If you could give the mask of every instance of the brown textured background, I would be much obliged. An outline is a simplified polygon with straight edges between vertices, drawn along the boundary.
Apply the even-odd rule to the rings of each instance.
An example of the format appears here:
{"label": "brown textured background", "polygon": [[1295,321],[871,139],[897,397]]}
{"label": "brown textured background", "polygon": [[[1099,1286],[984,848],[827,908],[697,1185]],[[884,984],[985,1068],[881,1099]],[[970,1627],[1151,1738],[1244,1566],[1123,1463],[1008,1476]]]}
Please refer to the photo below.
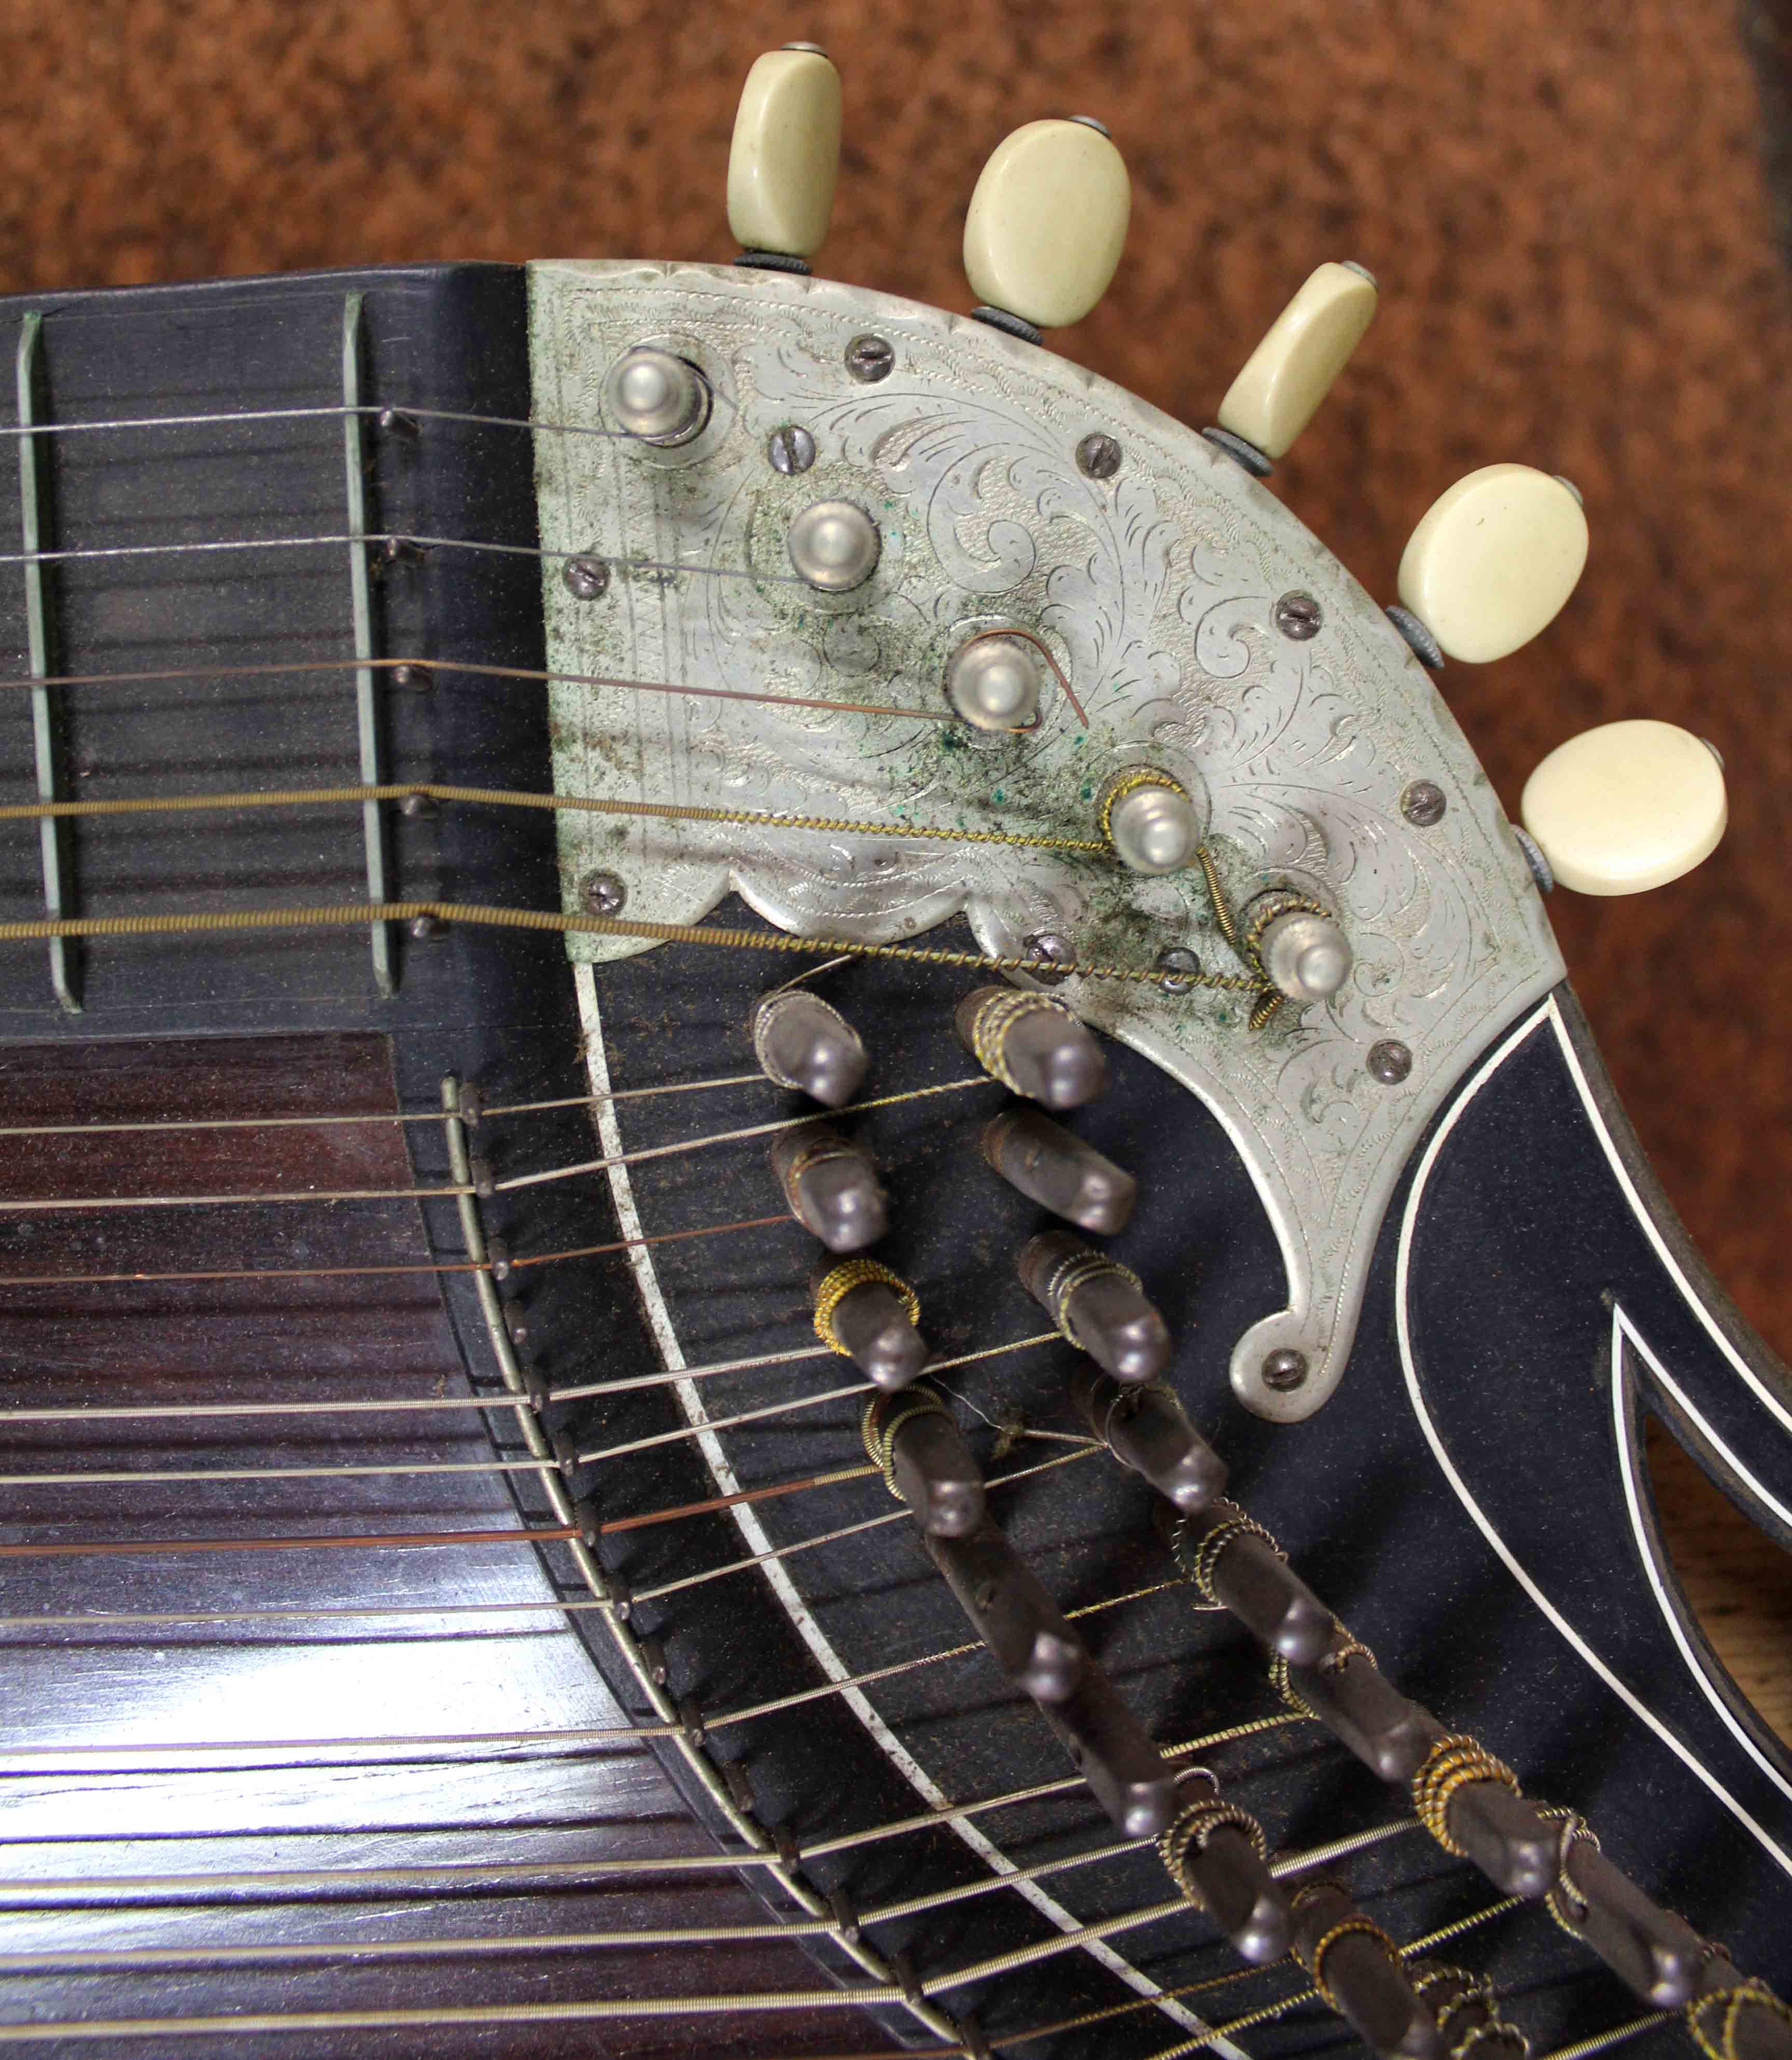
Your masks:
{"label": "brown textured background", "polygon": [[[970,305],[957,261],[962,213],[980,162],[1008,127],[1045,113],[1094,112],[1108,122],[1133,170],[1135,206],[1127,259],[1104,305],[1055,345],[1197,425],[1292,287],[1322,258],[1357,257],[1379,276],[1383,309],[1355,365],[1276,481],[1284,496],[1375,594],[1389,598],[1405,534],[1440,489],[1474,465],[1512,457],[1567,473],[1582,488],[1595,541],[1581,593],[1537,645],[1491,669],[1450,668],[1443,688],[1510,808],[1539,755],[1590,722],[1647,713],[1689,725],[1717,743],[1731,772],[1732,830],[1717,856],[1690,880],[1630,901],[1554,900],[1551,916],[1620,1088],[1671,1195],[1745,1311],[1782,1353],[1792,1352],[1792,1136],[1783,997],[1792,979],[1792,908],[1783,890],[1792,764],[1787,681],[1792,305],[1762,174],[1762,110],[1733,0],[897,0],[796,7],[612,0],[541,6],[459,1],[0,0],[0,287],[10,290],[415,258],[578,255],[730,257],[721,195],[735,92],[753,54],[794,36],[823,42],[845,77],[848,134],[827,273],[941,305]],[[1789,0],[1754,0],[1756,54],[1784,51]],[[1785,1561],[1743,1559],[1740,1579],[1788,1595]],[[1692,1487],[1675,1505],[1717,1555]]]}

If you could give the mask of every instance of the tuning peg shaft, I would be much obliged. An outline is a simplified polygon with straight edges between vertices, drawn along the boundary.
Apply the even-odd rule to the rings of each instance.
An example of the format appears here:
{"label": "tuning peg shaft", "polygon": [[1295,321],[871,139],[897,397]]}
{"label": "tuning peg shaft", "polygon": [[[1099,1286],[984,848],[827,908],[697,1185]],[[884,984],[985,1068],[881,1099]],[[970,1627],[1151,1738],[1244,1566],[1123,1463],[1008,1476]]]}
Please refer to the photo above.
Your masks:
{"label": "tuning peg shaft", "polygon": [[727,205],[730,230],[744,247],[741,261],[806,273],[828,230],[837,172],[841,126],[841,87],[838,73],[824,53],[812,44],[792,44],[759,57],[748,72],[738,106],[728,165]]}
{"label": "tuning peg shaft", "polygon": [[1348,1895],[1334,1882],[1311,1882],[1296,1894],[1293,1903],[1293,1950],[1325,2001],[1353,2026],[1380,2060],[1440,2060],[1444,2050],[1435,2017],[1411,1983],[1397,1950],[1380,1929],[1359,1913]]}
{"label": "tuning peg shaft", "polygon": [[1190,1423],[1172,1389],[1162,1381],[1123,1386],[1089,1365],[1078,1363],[1071,1374],[1072,1397],[1090,1427],[1120,1462],[1142,1476],[1179,1512],[1188,1515],[1203,1511],[1223,1494],[1228,1478],[1225,1463]]}
{"label": "tuning peg shaft", "polygon": [[1082,1140],[1036,1108],[1014,1106],[991,1120],[982,1132],[983,1152],[991,1167],[1024,1196],[1093,1234],[1110,1236],[1123,1230],[1131,1215],[1136,1192],[1136,1180]]}
{"label": "tuning peg shaft", "polygon": [[1012,132],[998,146],[980,174],[967,214],[964,242],[964,269],[980,302],[978,316],[1036,342],[1039,330],[1073,324],[1090,312],[1107,289],[1122,254],[1130,213],[1130,183],[1123,161],[1104,128],[1090,118],[1033,122]]}
{"label": "tuning peg shaft", "polygon": [[985,1070],[1011,1091],[1057,1111],[1077,1107],[1096,1096],[1107,1084],[1107,1064],[1101,1048],[1088,1028],[1064,1004],[1028,991],[992,985],[976,989],[960,1003],[954,1020],[960,1040]]}
{"label": "tuning peg shaft", "polygon": [[831,1108],[848,1102],[864,1078],[868,1062],[864,1048],[856,1031],[833,1007],[804,988],[784,988],[761,997],[756,1004],[748,1025],[756,1057],[767,1078],[776,1084],[804,1092]]}
{"label": "tuning peg shaft", "polygon": [[1714,750],[1692,733],[1669,723],[1638,718],[1599,725],[1560,745],[1541,761],[1526,784],[1521,802],[1521,818],[1561,884],[1581,892],[1606,896],[1639,891],[1670,882],[1691,870],[1714,849],[1726,828],[1727,805],[1723,772]]}
{"label": "tuning peg shaft", "polygon": [[866,1407],[860,1426],[867,1455],[884,1473],[891,1491],[905,1503],[925,1535],[958,1539],[976,1531],[984,1520],[985,1504],[983,1476],[943,1396],[924,1382],[895,1395],[876,1395]]}
{"label": "tuning peg shaft", "polygon": [[1311,273],[1263,338],[1231,385],[1218,411],[1217,425],[1231,437],[1239,439],[1264,461],[1248,468],[1266,473],[1304,430],[1347,362],[1375,314],[1379,293],[1372,274],[1354,263],[1327,262]]}
{"label": "tuning peg shaft", "polygon": [[1173,1354],[1173,1343],[1162,1316],[1145,1295],[1136,1274],[1064,1232],[1047,1231],[1030,1240],[1017,1256],[1016,1269],[1022,1284],[1068,1340],[1119,1382],[1143,1382],[1162,1372]]}
{"label": "tuning peg shaft", "polygon": [[770,1160],[793,1216],[834,1253],[856,1252],[877,1241],[888,1228],[887,1196],[868,1152],[828,1124],[820,1120],[778,1134],[770,1147]]}
{"label": "tuning peg shaft", "polygon": [[1516,651],[1548,626],[1570,597],[1585,566],[1589,532],[1578,493],[1568,481],[1527,466],[1509,463],[1486,466],[1463,477],[1439,497],[1415,526],[1403,555],[1398,579],[1399,601],[1444,656],[1466,663],[1489,663]]}

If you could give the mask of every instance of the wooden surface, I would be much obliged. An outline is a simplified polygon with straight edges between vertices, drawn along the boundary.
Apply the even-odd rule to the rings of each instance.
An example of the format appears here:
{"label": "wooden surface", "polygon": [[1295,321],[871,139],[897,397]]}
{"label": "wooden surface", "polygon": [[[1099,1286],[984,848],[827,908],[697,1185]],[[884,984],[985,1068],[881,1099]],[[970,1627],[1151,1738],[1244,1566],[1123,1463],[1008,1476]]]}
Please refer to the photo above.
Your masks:
{"label": "wooden surface", "polygon": [[[1379,274],[1384,308],[1355,368],[1276,478],[1279,489],[1377,594],[1391,595],[1403,537],[1441,487],[1475,465],[1515,457],[1566,472],[1584,489],[1594,545],[1582,593],[1537,646],[1498,666],[1450,669],[1441,685],[1509,807],[1542,753],[1590,722],[1647,713],[1711,737],[1730,768],[1732,829],[1718,856],[1691,879],[1636,900],[1553,902],[1569,964],[1640,1132],[1686,1220],[1747,1314],[1782,1354],[1792,1347],[1792,1272],[1785,1268],[1792,1079],[1774,1004],[1792,941],[1784,876],[1792,738],[1785,710],[1784,553],[1792,486],[1792,308],[1760,166],[1761,106],[1731,0],[1521,0],[1443,10],[1421,0],[1221,0],[1204,6],[837,0],[806,7],[601,0],[573,10],[468,0],[360,0],[295,9],[273,0],[10,0],[0,113],[0,274],[11,289],[427,256],[730,255],[721,202],[734,93],[754,54],[796,34],[822,41],[845,74],[847,146],[826,273],[958,308],[970,303],[956,261],[962,213],[980,161],[1008,126],[1045,112],[1094,111],[1110,122],[1135,179],[1129,254],[1103,308],[1053,345],[1198,425],[1294,285],[1322,258],[1355,256]],[[1785,8],[1755,7],[1756,47],[1784,55]]]}

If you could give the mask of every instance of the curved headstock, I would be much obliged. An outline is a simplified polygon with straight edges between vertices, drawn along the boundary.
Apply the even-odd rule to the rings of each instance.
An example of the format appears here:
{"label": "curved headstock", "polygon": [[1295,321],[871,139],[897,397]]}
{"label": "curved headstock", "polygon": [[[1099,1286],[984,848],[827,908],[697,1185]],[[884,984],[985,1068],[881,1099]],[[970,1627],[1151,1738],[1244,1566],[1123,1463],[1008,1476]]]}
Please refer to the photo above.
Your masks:
{"label": "curved headstock", "polygon": [[[561,686],[555,705],[556,784],[605,798],[828,820],[832,830],[562,816],[562,872],[569,907],[591,871],[618,873],[635,920],[692,923],[731,892],[798,933],[878,942],[913,938],[962,912],[984,952],[1024,956],[1032,938],[1061,939],[1077,957],[1147,969],[1179,950],[1246,990],[1069,979],[1055,991],[1207,1101],[1244,1158],[1282,1245],[1290,1301],[1236,1341],[1231,1377],[1251,1407],[1287,1421],[1319,1408],[1343,1372],[1369,1260],[1392,1186],[1441,1099],[1473,1056],[1563,973],[1526,856],[1427,670],[1389,617],[1247,470],[1219,446],[1059,357],[981,323],[785,273],[709,267],[558,264],[533,268],[530,317],[538,406],[579,429],[615,427],[602,400],[610,367],[644,343],[673,351],[699,369],[714,398],[707,425],[672,449],[625,437],[545,434],[537,439],[543,544],[612,562],[608,592],[581,601],[551,567],[545,581],[550,669],[569,674],[704,683],[742,697],[694,703],[603,686]],[[1226,939],[1200,865],[1145,876],[1100,848],[1100,799],[1117,774],[1167,772],[1186,791],[1231,910],[1289,889],[1334,912],[1355,964],[1335,996],[1286,1004],[1251,1028],[1260,977]],[[991,733],[956,719],[944,685],[953,654],[979,633],[1008,629],[1040,638],[1057,662],[1030,729]],[[820,592],[794,574],[787,537],[802,510],[833,500],[870,512],[882,544],[875,571],[847,593]],[[902,841],[901,824],[1096,843],[1094,852]],[[772,440],[793,425],[814,445],[805,470],[780,470]],[[854,373],[849,353],[869,333],[889,347],[876,381]],[[1264,1362],[1292,1352],[1306,1367],[1297,1386],[1267,1384]],[[640,944],[597,938],[580,946],[600,960]],[[1097,477],[1086,461],[1089,437],[1110,439]],[[849,712],[753,699],[853,702]]]}

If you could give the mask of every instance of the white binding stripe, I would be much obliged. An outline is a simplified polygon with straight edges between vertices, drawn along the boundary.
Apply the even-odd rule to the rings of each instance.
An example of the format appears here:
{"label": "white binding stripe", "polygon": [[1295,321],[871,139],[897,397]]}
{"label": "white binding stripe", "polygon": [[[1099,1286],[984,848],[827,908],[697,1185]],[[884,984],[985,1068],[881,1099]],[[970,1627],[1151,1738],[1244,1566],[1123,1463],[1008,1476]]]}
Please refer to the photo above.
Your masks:
{"label": "white binding stripe", "polygon": [[[605,1157],[615,1162],[624,1149],[616,1104],[613,1100],[593,968],[582,962],[574,967],[588,1072],[594,1096],[600,1141]],[[804,1602],[780,1560],[764,1558],[760,1568],[796,1629],[830,1680],[845,1682],[852,1674]],[[904,1778],[932,1807],[950,1809],[952,1802],[896,1738],[860,1690],[844,1687],[840,1695]],[[634,1243],[628,1252],[648,1320],[669,1372],[687,1365],[657,1272],[652,1247]],[[1085,1941],[1084,1949],[1141,1995],[1155,1998],[1159,2011],[1191,2034],[1206,2033],[1209,2026],[1104,1942]],[[644,1234],[627,1164],[613,1163],[607,1169],[622,1238],[638,1239]],[[999,1875],[1018,1872],[1016,1864],[974,1822],[957,1818],[948,1826]],[[1033,1882],[1016,1882],[1014,1889],[1063,1932],[1080,1930],[1085,1923]],[[740,1489],[718,1435],[703,1429],[696,1440],[722,1495],[736,1494]],[[754,1555],[769,1554],[774,1547],[751,1504],[736,1504],[728,1511]],[[693,1427],[708,1422],[704,1406],[694,1382],[674,1382],[672,1389]],[[1215,2037],[1207,2043],[1230,2060],[1250,2060],[1232,2041]]]}
{"label": "white binding stripe", "polygon": [[1552,998],[1548,1009],[1559,1043],[1587,1115],[1616,1178],[1636,1218],[1690,1308],[1731,1366],[1785,1431],[1792,1435],[1792,1413],[1761,1381],[1694,1291],[1637,1190],[1619,1150],[1604,1120],[1572,1040]]}
{"label": "white binding stripe", "polygon": [[[1451,1104],[1419,1163],[1403,1217],[1397,1256],[1395,1313],[1398,1344],[1409,1402],[1439,1466],[1461,1504],[1533,1603],[1598,1677],[1694,1775],[1789,1875],[1792,1875],[1792,1854],[1789,1854],[1676,1736],[1613,1671],[1543,1593],[1482,1510],[1451,1460],[1422,1399],[1411,1345],[1408,1296],[1411,1244],[1423,1196],[1437,1158],[1459,1120],[1485,1084],[1542,1023],[1550,1022],[1567,1049],[1566,1031],[1553,995],[1511,1032],[1482,1065]],[[1633,1208],[1646,1219],[1633,1186],[1623,1183]],[[1677,1268],[1674,1273],[1684,1293],[1690,1293]],[[1597,1113],[1589,1100],[1587,1106],[1597,1124]]]}
{"label": "white binding stripe", "polygon": [[1792,1514],[1758,1482],[1684,1395],[1618,1303],[1613,1308],[1612,1371],[1613,1420],[1628,1512],[1639,1554],[1664,1620],[1690,1675],[1718,1716],[1753,1760],[1785,1795],[1792,1799],[1792,1784],[1759,1748],[1722,1695],[1705,1663],[1687,1635],[1678,1611],[1664,1582],[1642,1519],[1641,1501],[1625,1416],[1621,1356],[1626,1338],[1734,1473],[1782,1520],[1792,1524]]}

